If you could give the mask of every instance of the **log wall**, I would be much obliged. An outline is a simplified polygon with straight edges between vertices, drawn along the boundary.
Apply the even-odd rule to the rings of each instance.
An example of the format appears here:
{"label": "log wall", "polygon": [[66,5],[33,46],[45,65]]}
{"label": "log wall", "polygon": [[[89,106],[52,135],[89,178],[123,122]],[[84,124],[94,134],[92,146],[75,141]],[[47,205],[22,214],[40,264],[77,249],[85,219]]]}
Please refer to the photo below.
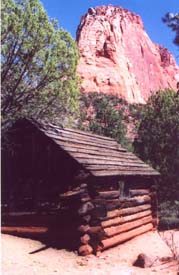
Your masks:
{"label": "log wall", "polygon": [[74,203],[74,196],[70,196],[69,194],[64,195],[63,199],[70,205],[74,212],[72,213],[77,213],[76,220],[77,220],[76,227],[77,225],[76,231],[79,237],[78,248],[79,255],[87,255],[92,253],[96,254],[98,252],[121,243],[134,237],[151,230],[157,226],[157,207],[156,192],[152,189],[133,189],[129,190],[129,197],[121,199],[119,190],[99,191],[93,196],[89,195],[87,184],[82,184],[79,191],[75,195],[78,200],[77,204]]}

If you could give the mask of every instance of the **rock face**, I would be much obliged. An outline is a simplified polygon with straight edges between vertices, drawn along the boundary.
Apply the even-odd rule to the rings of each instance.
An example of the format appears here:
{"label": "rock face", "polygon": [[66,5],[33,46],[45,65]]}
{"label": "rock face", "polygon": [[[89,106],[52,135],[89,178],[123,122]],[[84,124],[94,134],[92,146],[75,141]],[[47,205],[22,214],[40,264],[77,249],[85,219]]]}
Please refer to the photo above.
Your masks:
{"label": "rock face", "polygon": [[137,15],[119,7],[115,7],[111,6],[102,6],[94,8],[89,8],[88,13],[83,16],[77,31],[77,41],[81,55],[80,61],[78,67],[78,74],[82,77],[81,92],[96,92],[116,95],[125,99],[131,103],[145,103],[151,93],[160,89],[171,88],[176,89],[176,84],[179,79],[179,69],[172,55],[163,47],[152,42],[145,31],[141,18]]}

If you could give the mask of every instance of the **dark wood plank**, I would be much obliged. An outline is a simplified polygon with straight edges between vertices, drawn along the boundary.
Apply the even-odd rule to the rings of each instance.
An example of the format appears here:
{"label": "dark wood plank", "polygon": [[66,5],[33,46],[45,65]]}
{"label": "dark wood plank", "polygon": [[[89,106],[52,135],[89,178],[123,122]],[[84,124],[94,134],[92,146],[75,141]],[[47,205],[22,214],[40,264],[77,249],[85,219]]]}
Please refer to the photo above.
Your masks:
{"label": "dark wood plank", "polygon": [[106,199],[112,199],[119,198],[120,194],[120,192],[118,191],[105,191],[101,192],[98,192],[98,194],[99,198]]}
{"label": "dark wood plank", "polygon": [[117,156],[112,156],[94,155],[86,153],[82,153],[70,152],[71,156],[72,155],[76,158],[85,159],[89,159],[104,160],[121,161],[122,163],[122,161],[126,163],[127,162],[132,163],[136,163],[140,165],[148,167],[148,165],[138,159],[133,159],[131,160],[130,158],[124,157],[126,158],[122,157],[121,159],[120,154],[117,158]]}
{"label": "dark wood plank", "polygon": [[148,189],[131,189],[130,188],[129,193],[133,198],[133,196],[144,195],[149,195],[150,194],[150,190]]}
{"label": "dark wood plank", "polygon": [[[69,133],[68,131],[64,130],[58,130],[58,132],[60,136],[69,138],[74,139],[74,138],[76,139],[88,141],[92,141],[99,142],[103,144],[109,145],[110,144],[116,145],[117,143],[114,139],[108,140],[102,139],[101,136],[96,137],[91,135],[90,138],[88,135],[82,134],[84,135],[77,133]],[[51,131],[50,133],[52,133]]]}
{"label": "dark wood plank", "polygon": [[91,171],[94,176],[118,176],[116,175],[124,176],[131,175],[135,176],[140,175],[146,175],[151,176],[149,175],[159,176],[160,174],[156,171],[151,168],[151,170],[148,169],[147,172],[145,168],[142,169],[142,168],[136,171],[131,171],[133,170],[128,171],[118,170],[108,171],[104,170],[98,171]]}
{"label": "dark wood plank", "polygon": [[60,145],[60,144],[64,145],[64,142],[74,142],[72,143],[76,144],[91,145],[96,147],[103,148],[108,148],[116,150],[121,150],[125,152],[126,150],[120,147],[120,145],[116,143],[115,145],[110,145],[112,144],[107,145],[101,144],[97,142],[92,141],[88,140],[90,141],[87,141],[75,139],[72,140],[71,138],[62,137],[57,135],[45,133],[45,134],[51,138],[53,138],[56,143]]}
{"label": "dark wood plank", "polygon": [[112,141],[115,139],[112,139],[112,138],[100,135],[98,135],[88,131],[83,131],[78,129],[66,128],[65,126],[64,131],[72,133],[77,133],[81,135],[89,136],[90,137],[94,137],[106,140]]}

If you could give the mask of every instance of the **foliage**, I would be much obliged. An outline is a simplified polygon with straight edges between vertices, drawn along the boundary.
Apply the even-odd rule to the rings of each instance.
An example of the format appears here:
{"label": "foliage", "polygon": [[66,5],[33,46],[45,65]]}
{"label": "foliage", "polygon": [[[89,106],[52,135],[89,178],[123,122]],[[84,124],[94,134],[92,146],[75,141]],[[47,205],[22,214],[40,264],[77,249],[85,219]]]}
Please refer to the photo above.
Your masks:
{"label": "foliage", "polygon": [[37,118],[52,118],[60,115],[64,112],[73,110],[77,107],[78,97],[78,78],[75,76],[78,57],[78,51],[75,42],[72,38],[69,33],[59,28],[57,22],[49,19],[44,9],[39,0],[2,0],[2,20],[1,41],[2,49],[1,53],[2,63],[1,67],[2,69],[1,76],[2,94],[1,98],[2,106],[2,123],[4,124],[21,116],[29,116]]}
{"label": "foliage", "polygon": [[139,128],[137,136],[134,143],[135,151],[143,160],[149,163],[161,173],[161,181],[159,184],[159,194],[162,201],[166,199],[175,200],[179,195],[179,96],[175,92],[170,90],[164,91],[159,91],[149,99],[144,112],[144,116]]}
{"label": "foliage", "polygon": [[125,124],[125,120],[127,117],[124,112],[128,110],[128,104],[123,100],[116,97],[103,94],[91,93],[87,95],[83,94],[81,97],[81,118],[79,122],[79,127],[86,130],[89,130],[95,133],[113,138],[120,143],[125,146],[132,150],[132,146],[130,140],[126,136],[127,132],[127,128]]}
{"label": "foliage", "polygon": [[174,14],[172,13],[167,13],[163,19],[163,23],[164,21],[168,26],[168,27],[172,29],[173,32],[174,30],[175,34],[174,42],[178,47],[179,45],[179,13]]}
{"label": "foliage", "polygon": [[172,202],[168,201],[162,202],[159,207],[159,218],[160,222],[159,224],[159,228],[163,230],[164,229],[169,229],[178,228],[179,226],[179,201],[175,200],[177,201]]}

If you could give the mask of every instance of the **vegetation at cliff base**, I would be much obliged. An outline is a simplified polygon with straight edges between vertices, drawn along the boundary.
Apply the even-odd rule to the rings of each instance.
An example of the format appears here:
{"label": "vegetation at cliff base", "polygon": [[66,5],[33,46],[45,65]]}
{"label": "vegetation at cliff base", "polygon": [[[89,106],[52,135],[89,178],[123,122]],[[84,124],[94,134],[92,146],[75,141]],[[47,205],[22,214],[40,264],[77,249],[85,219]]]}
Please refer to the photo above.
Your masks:
{"label": "vegetation at cliff base", "polygon": [[1,38],[1,58],[2,62],[1,67],[1,83],[2,91],[1,95],[2,111],[2,125],[21,116],[39,118],[48,118],[52,119],[58,116],[58,120],[62,113],[69,112],[77,107],[78,103],[78,79],[76,75],[76,69],[78,58],[78,50],[75,42],[69,33],[59,28],[57,22],[49,19],[42,5],[39,0],[2,0],[2,6],[1,17],[2,21]]}
{"label": "vegetation at cliff base", "polygon": [[127,129],[129,105],[125,100],[121,99],[116,96],[112,96],[103,94],[93,93],[88,94],[82,94],[80,100],[80,118],[78,122],[78,127],[84,130],[87,130],[97,134],[107,136],[113,138],[124,146],[131,150],[132,150],[132,143],[129,137],[127,137]]}
{"label": "vegetation at cliff base", "polygon": [[135,140],[134,145],[135,151],[144,161],[149,163],[161,173],[161,178],[158,187],[158,191],[160,202],[163,202],[162,208],[165,208],[165,204],[164,202],[168,201],[173,207],[178,208],[179,188],[179,97],[174,91],[168,90],[166,91],[160,91],[153,95],[151,97],[146,105],[142,120],[138,130],[138,134]]}

